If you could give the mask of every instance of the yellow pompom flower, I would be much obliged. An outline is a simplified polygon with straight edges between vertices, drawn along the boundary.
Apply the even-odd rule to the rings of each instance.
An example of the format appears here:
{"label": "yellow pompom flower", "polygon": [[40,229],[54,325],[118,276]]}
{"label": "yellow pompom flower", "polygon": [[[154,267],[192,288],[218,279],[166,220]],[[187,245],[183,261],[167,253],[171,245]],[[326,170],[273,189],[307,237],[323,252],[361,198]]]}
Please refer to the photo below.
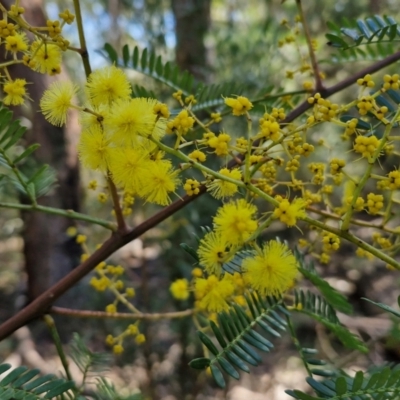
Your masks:
{"label": "yellow pompom flower", "polygon": [[78,146],[78,152],[80,160],[85,167],[95,170],[99,170],[103,172],[107,170],[109,154],[110,154],[110,141],[106,137],[102,129],[98,126],[95,125],[91,128],[87,129],[82,132]]}
{"label": "yellow pompom flower", "polygon": [[146,340],[145,335],[143,334],[138,334],[135,339],[135,342],[139,345],[145,342]]}
{"label": "yellow pompom flower", "polygon": [[97,106],[102,104],[109,105],[113,102],[119,99],[129,99],[132,91],[130,84],[124,72],[113,65],[114,66],[108,66],[97,70],[91,73],[86,84],[86,92],[88,99],[92,105]]}
{"label": "yellow pompom flower", "polygon": [[291,287],[296,276],[298,267],[296,259],[287,246],[282,243],[272,240],[262,247],[257,249],[254,257],[248,257],[243,260],[242,265],[243,277],[246,283],[263,296],[268,295],[272,295],[279,296]]}
{"label": "yellow pompom flower", "polygon": [[199,247],[197,251],[199,258],[201,267],[202,265],[208,273],[210,275],[214,274],[219,277],[222,272],[222,265],[225,263],[230,261],[234,256],[234,254],[232,254],[231,247],[227,242],[227,240],[221,236],[221,234],[213,232],[209,232],[201,239]]}
{"label": "yellow pompom flower", "polygon": [[196,162],[202,163],[203,162],[206,160],[206,154],[203,152],[199,150],[195,150],[189,154],[188,153],[188,157]]}
{"label": "yellow pompom flower", "polygon": [[162,160],[160,161],[156,161],[149,163],[148,169],[146,171],[143,175],[143,182],[145,182],[139,191],[139,195],[151,203],[155,203],[164,206],[170,204],[171,200],[168,194],[175,191],[180,181],[177,175],[180,171],[174,171],[172,165],[169,161]]}
{"label": "yellow pompom flower", "polygon": [[185,109],[184,109],[171,121],[168,122],[166,128],[167,126],[167,133],[176,133],[181,135],[185,135],[193,126],[195,122],[195,119],[189,115],[189,112]]}
{"label": "yellow pompom flower", "polygon": [[227,106],[232,108],[232,114],[236,116],[239,116],[244,114],[248,111],[254,106],[252,104],[247,97],[239,96],[235,99],[236,98],[225,98],[225,103]]}
{"label": "yellow pompom flower", "polygon": [[187,179],[183,187],[183,188],[188,196],[191,196],[199,194],[200,190],[200,184],[197,180],[191,179]]}
{"label": "yellow pompom flower", "polygon": [[[238,186],[234,183],[228,182],[221,179],[215,179],[208,184],[207,185],[207,189],[211,194],[211,195],[217,199],[221,199],[232,196],[238,191]],[[219,171],[219,173],[229,178],[234,179],[240,181],[242,177],[242,173],[238,168],[230,170],[228,168],[224,168]]]}
{"label": "yellow pompom flower", "polygon": [[325,232],[323,236],[322,242],[323,244],[323,252],[327,253],[331,251],[335,251],[339,249],[340,245],[340,238],[336,235],[332,233],[328,232]]}
{"label": "yellow pompom flower", "polygon": [[197,300],[196,305],[198,309],[210,312],[218,312],[229,309],[229,306],[227,302],[229,298],[234,292],[234,287],[231,280],[225,274],[222,280],[220,280],[214,275],[210,275],[207,279],[201,278],[197,278],[195,281],[195,296]]}
{"label": "yellow pompom flower", "polygon": [[168,119],[170,116],[170,112],[167,105],[163,103],[158,103],[154,105],[153,110],[156,115],[160,118],[162,117],[163,118]]}
{"label": "yellow pompom flower", "polygon": [[106,312],[109,313],[116,313],[117,311],[117,309],[115,304],[110,304],[106,306]]}
{"label": "yellow pompom flower", "polygon": [[279,201],[279,205],[275,209],[273,215],[275,218],[279,218],[281,222],[285,223],[289,227],[296,225],[298,219],[306,216],[305,208],[307,204],[305,200],[301,198],[294,199],[292,203],[287,199],[277,196],[277,200]]}
{"label": "yellow pompom flower", "polygon": [[257,221],[253,219],[254,215],[257,211],[257,208],[252,204],[248,203],[243,198],[234,202],[230,202],[219,208],[215,217],[214,218],[215,230],[230,244],[236,245],[237,244],[241,244],[245,242],[257,228]]}
{"label": "yellow pompom flower", "polygon": [[369,193],[367,196],[367,202],[368,212],[372,215],[376,215],[384,206],[384,200],[383,195],[373,194],[375,193]]}
{"label": "yellow pompom flower", "polygon": [[390,190],[395,190],[400,189],[400,172],[399,170],[395,170],[388,173],[388,184],[387,188]]}
{"label": "yellow pompom flower", "polygon": [[65,23],[70,24],[74,21],[75,17],[68,9],[63,10],[65,11],[59,13],[59,17],[65,21]]}
{"label": "yellow pompom flower", "polygon": [[155,138],[159,139],[163,136],[165,129],[165,119],[157,119],[157,115],[153,111],[154,106],[158,101],[154,99],[136,98],[125,100],[118,100],[112,105],[109,116],[105,122],[106,126],[112,135],[113,141],[129,146],[138,142],[138,136],[147,137],[154,135]]}
{"label": "yellow pompom flower", "polygon": [[380,141],[377,137],[373,135],[368,137],[367,136],[363,136],[359,135],[355,140],[353,147],[355,151],[355,152],[359,153],[363,156],[361,157],[369,158],[373,156],[380,143]]}
{"label": "yellow pompom flower", "polygon": [[176,279],[170,286],[170,291],[173,297],[178,300],[186,300],[189,296],[189,282],[185,279]]}
{"label": "yellow pompom flower", "polygon": [[25,79],[16,79],[13,81],[8,81],[3,85],[3,90],[6,95],[3,100],[4,105],[14,105],[12,106],[20,105],[24,103],[24,98],[26,95],[26,91],[25,87],[26,83],[27,83]]}
{"label": "yellow pompom flower", "polygon": [[109,155],[109,169],[113,180],[116,185],[123,188],[126,191],[133,193],[138,193],[138,190],[143,186],[143,177],[150,165],[147,152],[143,149],[139,147],[133,148],[129,147],[127,148],[119,148],[111,149]]}
{"label": "yellow pompom flower", "polygon": [[218,136],[213,135],[209,138],[207,144],[211,147],[215,149],[215,154],[218,156],[223,156],[228,155],[229,146],[228,144],[231,140],[231,138],[229,134],[221,132]]}
{"label": "yellow pompom flower", "polygon": [[12,52],[12,53],[23,52],[27,50],[28,49],[27,38],[25,34],[24,33],[20,34],[16,32],[13,36],[9,36],[5,38],[5,46],[6,50]]}
{"label": "yellow pompom flower", "polygon": [[52,124],[58,126],[62,126],[66,121],[68,110],[72,106],[71,102],[78,89],[72,82],[66,81],[57,81],[52,83],[48,89],[44,93],[40,102],[40,107],[45,118]]}
{"label": "yellow pompom flower", "polygon": [[113,346],[113,353],[115,354],[119,354],[123,353],[124,349],[122,345],[121,344],[117,344]]}
{"label": "yellow pompom flower", "polygon": [[62,53],[59,47],[55,45],[39,41],[32,42],[30,52],[32,55],[32,59],[28,66],[32,66],[34,70],[40,73],[45,74],[53,75],[59,73],[61,70]]}

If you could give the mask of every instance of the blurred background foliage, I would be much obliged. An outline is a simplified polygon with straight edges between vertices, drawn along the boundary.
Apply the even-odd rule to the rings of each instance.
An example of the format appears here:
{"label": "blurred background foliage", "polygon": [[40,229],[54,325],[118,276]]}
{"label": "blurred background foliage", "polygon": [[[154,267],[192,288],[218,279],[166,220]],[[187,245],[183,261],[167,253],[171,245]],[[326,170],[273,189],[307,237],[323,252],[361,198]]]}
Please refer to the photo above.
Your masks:
{"label": "blurred background foliage", "polygon": [[[287,74],[308,61],[306,45],[301,33],[296,44],[277,45],[293,32],[280,23],[285,18],[293,28],[297,11],[295,1],[262,0],[81,0],[84,22],[92,67],[97,68],[106,65],[107,61],[100,51],[106,41],[119,50],[125,44],[147,48],[162,56],[164,61],[171,61],[192,72],[198,80],[208,83],[239,82],[243,87],[243,93],[251,98],[281,91],[302,91],[304,81],[313,81],[309,73],[295,74],[292,80]],[[109,375],[117,387],[141,391],[146,399],[248,399],[286,399],[284,388],[302,388],[304,375],[287,338],[278,342],[276,351],[264,357],[264,365],[253,370],[251,375],[242,377],[239,383],[234,382],[224,391],[217,389],[204,373],[188,369],[188,361],[202,354],[192,321],[188,319],[140,323],[141,330],[147,337],[146,343],[140,347],[126,342],[126,351],[110,365]],[[210,225],[212,216],[220,203],[209,196],[202,196],[194,203],[116,253],[111,262],[123,264],[127,270],[125,278],[136,290],[136,305],[142,312],[164,312],[189,308],[190,301],[176,303],[168,292],[171,281],[183,277],[190,278],[192,261],[178,245],[183,242],[195,246],[195,234],[201,235],[200,226]],[[336,51],[327,45],[324,35],[328,32],[327,20],[341,25],[344,18],[352,19],[377,14],[389,14],[398,20],[398,0],[358,0],[356,8],[353,2],[345,0],[304,1],[305,13],[312,37],[318,41],[317,55],[328,86],[365,65],[366,61],[339,63],[331,61]],[[26,281],[21,253],[23,244],[20,234],[24,227],[18,212],[0,209],[0,319],[4,320],[17,308],[23,304]],[[371,276],[390,294],[391,287],[384,273],[371,267],[364,270],[362,279],[356,262],[350,256],[343,264],[337,259],[326,269],[326,275],[336,277],[330,282],[347,281],[341,287],[350,297],[360,291],[375,290]],[[126,328],[127,322],[88,320],[74,320],[64,317],[57,320],[65,342],[69,340],[73,331],[78,331],[88,345],[98,351],[106,351],[104,340],[108,333],[115,334]],[[303,346],[320,347],[325,354],[340,354],[340,348],[321,331],[314,338],[314,326],[301,320],[297,325]],[[74,308],[101,310],[113,299],[93,291],[89,286],[89,276],[79,286]],[[171,95],[171,90],[136,72],[126,71],[133,82],[153,90],[160,100],[176,107]],[[82,211],[105,217],[109,216],[109,208],[99,203],[95,192],[84,190]],[[323,137],[329,144],[318,156],[326,158],[330,148],[340,146],[346,151],[333,127],[324,124],[324,130],[313,133],[314,143]],[[84,83],[84,72],[78,56],[67,51],[63,61],[71,79]],[[56,357],[43,330],[33,327],[46,364],[52,365]],[[78,224],[78,231],[87,235],[92,248],[107,237],[101,228]],[[130,222],[133,226],[155,213],[156,207],[145,204],[136,204]],[[70,0],[44,1],[43,5],[50,19],[56,19],[60,10],[71,7]],[[0,342],[0,358],[9,360],[19,350],[17,338]],[[395,349],[394,343],[398,343],[398,330],[377,344],[371,357],[384,357],[385,339]],[[228,118],[220,128],[241,136],[241,124]],[[305,97],[300,95],[275,103],[288,109]],[[81,170],[81,185],[84,189],[90,180],[98,177]],[[354,96],[354,90],[338,94],[335,102],[346,101]],[[65,31],[72,43],[77,43],[77,34],[73,25]],[[187,30],[186,25],[200,30],[200,35]],[[187,39],[197,53],[191,54],[187,47]],[[273,231],[284,237],[289,237],[285,231]],[[293,239],[301,233],[291,232]]]}

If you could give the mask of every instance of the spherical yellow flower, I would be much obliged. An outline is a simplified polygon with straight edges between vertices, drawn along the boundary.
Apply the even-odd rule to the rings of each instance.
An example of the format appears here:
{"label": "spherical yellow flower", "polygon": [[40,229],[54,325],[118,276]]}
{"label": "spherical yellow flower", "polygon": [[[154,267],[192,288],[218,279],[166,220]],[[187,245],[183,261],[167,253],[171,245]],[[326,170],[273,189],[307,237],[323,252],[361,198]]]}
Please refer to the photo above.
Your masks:
{"label": "spherical yellow flower", "polygon": [[138,136],[147,137],[153,135],[158,139],[162,137],[165,129],[165,120],[161,119],[157,119],[157,115],[153,111],[154,105],[158,102],[154,99],[136,98],[135,99],[121,100],[115,101],[110,110],[110,114],[105,122],[106,126],[111,133],[113,141],[125,145],[129,145],[138,143]]}
{"label": "spherical yellow flower", "polygon": [[242,96],[238,96],[235,100],[235,98],[226,98],[225,100],[225,104],[230,107],[232,108],[232,114],[236,116],[239,116],[244,114],[248,111],[253,107],[252,103],[248,100],[248,98]]}
{"label": "spherical yellow flower", "polygon": [[282,243],[272,240],[262,247],[257,249],[254,256],[245,258],[242,263],[242,269],[245,282],[262,295],[280,295],[288,289],[292,285],[297,273],[297,261],[287,246]]}
{"label": "spherical yellow flower", "polygon": [[186,300],[189,296],[189,282],[185,279],[176,279],[170,286],[170,291],[173,297],[178,300]]}
{"label": "spherical yellow flower", "polygon": [[62,126],[66,121],[68,111],[71,106],[71,102],[78,89],[72,82],[66,81],[57,81],[52,83],[48,89],[44,93],[40,102],[40,107],[45,118],[52,124],[58,126]]}
{"label": "spherical yellow flower", "polygon": [[39,40],[32,43],[30,52],[32,55],[31,61],[28,65],[32,67],[36,71],[40,73],[45,74],[53,75],[60,72],[61,70],[62,53],[59,47],[56,45],[41,42]]}
{"label": "spherical yellow flower", "polygon": [[229,306],[227,302],[229,298],[234,292],[234,287],[231,280],[225,274],[222,280],[220,280],[214,275],[210,275],[207,279],[199,278],[195,279],[195,295],[197,300],[196,304],[197,308],[210,312],[218,312],[229,309]]}
{"label": "spherical yellow flower", "polygon": [[231,202],[226,204],[217,211],[217,214],[214,218],[215,230],[229,243],[235,245],[244,243],[257,228],[257,221],[253,219],[254,215],[257,211],[257,208],[252,204],[248,203],[243,198],[235,202]]}
{"label": "spherical yellow flower", "polygon": [[113,102],[119,99],[129,99],[131,94],[131,86],[124,72],[120,69],[114,66],[108,66],[92,72],[86,84],[86,91],[88,99],[92,105],[97,106],[102,104],[109,105]]}
{"label": "spherical yellow flower", "polygon": [[225,238],[223,238],[220,234],[213,232],[208,232],[203,239],[201,239],[199,247],[197,251],[200,260],[200,264],[205,268],[209,275],[213,275],[220,276],[222,269],[222,265],[227,262],[231,260],[234,256],[231,251],[231,246],[229,246]]}
{"label": "spherical yellow flower", "polygon": [[10,36],[6,37],[5,41],[6,45],[5,46],[6,50],[11,52],[14,53],[26,51],[28,49],[27,38],[25,34],[21,34],[17,33],[12,36]]}
{"label": "spherical yellow flower", "polygon": [[[217,199],[221,199],[232,196],[238,191],[238,186],[234,183],[225,181],[222,179],[215,179],[208,184],[207,185],[207,189],[211,194],[211,195]],[[240,181],[242,177],[242,174],[240,170],[236,168],[237,169],[229,170],[228,168],[224,168],[219,171],[219,173],[229,178],[234,179]]]}
{"label": "spherical yellow flower", "polygon": [[6,105],[14,105],[12,106],[20,105],[24,103],[24,98],[26,95],[26,91],[25,87],[26,83],[27,83],[25,79],[16,79],[13,81],[8,81],[3,85],[3,90],[6,95],[2,102]]}
{"label": "spherical yellow flower", "polygon": [[143,148],[139,147],[134,148],[130,147],[125,148],[115,148],[110,150],[109,155],[109,169],[113,180],[116,185],[123,188],[126,191],[133,193],[137,193],[143,185],[144,183],[143,177],[150,165],[148,154]]}
{"label": "spherical yellow flower", "polygon": [[306,217],[305,208],[307,204],[305,200],[301,198],[294,199],[292,203],[287,199],[278,196],[277,199],[279,201],[279,205],[275,209],[273,215],[275,218],[279,218],[281,222],[285,223],[289,227],[296,225],[298,218]]}
{"label": "spherical yellow flower", "polygon": [[82,132],[78,146],[79,158],[84,166],[94,170],[98,170],[105,172],[107,169],[110,152],[110,140],[106,138],[106,136],[100,126],[95,125],[91,128],[87,129]]}
{"label": "spherical yellow flower", "polygon": [[170,204],[171,200],[168,194],[175,191],[180,181],[177,175],[179,171],[174,171],[172,165],[169,161],[162,160],[160,161],[156,161],[149,163],[148,169],[143,176],[143,185],[139,190],[139,195],[148,201],[154,203],[164,206]]}

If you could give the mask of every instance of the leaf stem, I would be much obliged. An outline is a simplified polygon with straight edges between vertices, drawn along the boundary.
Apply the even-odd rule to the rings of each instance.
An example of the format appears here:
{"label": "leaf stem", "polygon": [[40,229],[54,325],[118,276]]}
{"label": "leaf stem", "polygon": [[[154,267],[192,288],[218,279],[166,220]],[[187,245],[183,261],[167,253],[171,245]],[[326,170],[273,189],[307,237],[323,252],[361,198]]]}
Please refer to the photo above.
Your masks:
{"label": "leaf stem", "polygon": [[59,216],[76,220],[79,220],[101,226],[109,230],[114,231],[117,229],[115,223],[89,216],[89,215],[79,213],[72,210],[66,210],[38,205],[30,205],[15,203],[0,202],[0,208],[16,209],[20,210],[31,211],[36,211]]}

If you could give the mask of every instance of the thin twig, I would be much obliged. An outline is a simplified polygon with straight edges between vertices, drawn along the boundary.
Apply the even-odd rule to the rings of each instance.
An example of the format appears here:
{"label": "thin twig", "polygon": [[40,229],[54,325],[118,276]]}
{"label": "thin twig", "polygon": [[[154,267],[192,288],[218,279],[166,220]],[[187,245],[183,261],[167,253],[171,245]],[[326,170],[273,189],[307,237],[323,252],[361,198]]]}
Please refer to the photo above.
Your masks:
{"label": "thin twig", "polygon": [[66,308],[52,306],[49,312],[53,314],[68,316],[79,318],[104,319],[138,320],[151,320],[170,319],[174,319],[181,318],[193,315],[195,313],[195,309],[188,309],[183,311],[160,313],[110,313],[101,311],[81,310],[70,309]]}

